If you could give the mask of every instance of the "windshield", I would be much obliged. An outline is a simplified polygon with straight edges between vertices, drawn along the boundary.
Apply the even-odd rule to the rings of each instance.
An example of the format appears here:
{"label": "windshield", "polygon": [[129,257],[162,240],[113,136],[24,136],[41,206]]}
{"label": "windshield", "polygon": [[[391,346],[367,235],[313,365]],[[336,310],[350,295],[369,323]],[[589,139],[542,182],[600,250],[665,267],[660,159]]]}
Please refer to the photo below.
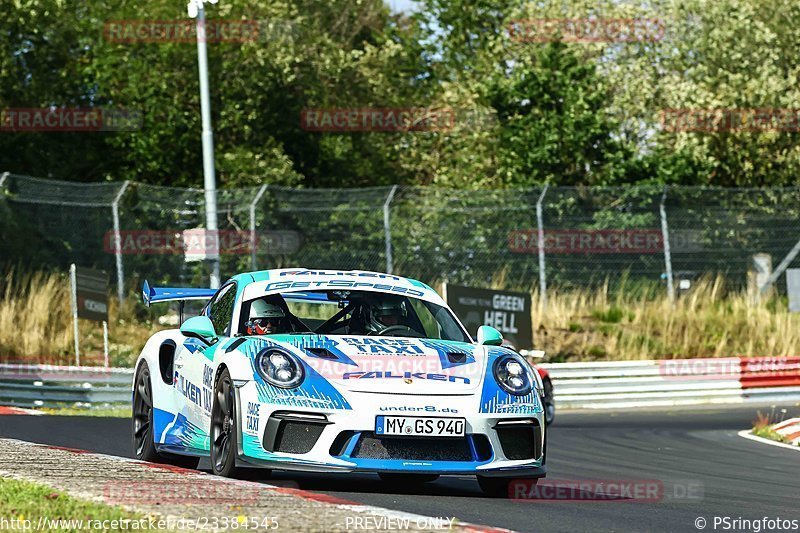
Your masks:
{"label": "windshield", "polygon": [[377,292],[346,291],[324,291],[294,292],[270,295],[244,302],[242,306],[240,333],[248,335],[291,334],[358,335],[410,337],[466,342],[471,340],[448,308],[412,297]]}

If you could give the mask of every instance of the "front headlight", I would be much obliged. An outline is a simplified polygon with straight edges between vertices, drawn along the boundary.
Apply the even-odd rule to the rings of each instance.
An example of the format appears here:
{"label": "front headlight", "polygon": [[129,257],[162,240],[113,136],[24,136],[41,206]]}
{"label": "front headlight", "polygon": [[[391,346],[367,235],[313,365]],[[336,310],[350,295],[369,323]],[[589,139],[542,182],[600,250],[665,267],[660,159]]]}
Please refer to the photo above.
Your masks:
{"label": "front headlight", "polygon": [[519,396],[524,396],[530,393],[534,386],[535,382],[533,371],[522,357],[516,354],[508,354],[500,357],[494,362],[493,372],[496,380],[503,390],[511,394]]}
{"label": "front headlight", "polygon": [[269,383],[274,386],[282,388],[296,388],[301,384],[304,378],[304,372],[303,367],[299,359],[290,353],[276,348],[266,348],[259,353],[256,357],[256,367],[260,375]]}

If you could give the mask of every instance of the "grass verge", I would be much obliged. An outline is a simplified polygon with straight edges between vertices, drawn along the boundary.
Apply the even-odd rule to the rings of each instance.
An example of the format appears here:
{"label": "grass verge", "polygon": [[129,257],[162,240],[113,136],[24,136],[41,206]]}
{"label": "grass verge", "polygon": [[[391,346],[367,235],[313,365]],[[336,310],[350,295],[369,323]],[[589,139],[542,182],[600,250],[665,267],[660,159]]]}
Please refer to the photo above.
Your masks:
{"label": "grass verge", "polygon": [[773,409],[770,413],[763,413],[757,410],[757,418],[753,423],[753,427],[751,433],[755,436],[787,444],[791,444],[787,439],[772,429],[773,426],[785,420],[786,410],[781,408],[780,415],[780,420]]}
{"label": "grass verge", "polygon": [[125,407],[111,407],[89,408],[76,408],[72,407],[58,408],[41,408],[37,409],[46,415],[67,416],[101,417],[112,418],[131,418],[132,414],[130,405]]}
{"label": "grass verge", "polygon": [[[74,532],[92,530],[116,531],[131,530],[124,527],[123,520],[135,521],[144,520],[144,517],[113,506],[79,500],[44,485],[7,478],[0,478],[0,530],[11,530],[32,531],[38,529],[44,531]],[[92,524],[101,525],[93,529]],[[40,522],[47,519],[47,523]]]}
{"label": "grass verge", "polygon": [[753,427],[752,434],[759,437],[783,443],[789,444],[789,441],[776,432],[770,428],[766,427],[759,428]]}

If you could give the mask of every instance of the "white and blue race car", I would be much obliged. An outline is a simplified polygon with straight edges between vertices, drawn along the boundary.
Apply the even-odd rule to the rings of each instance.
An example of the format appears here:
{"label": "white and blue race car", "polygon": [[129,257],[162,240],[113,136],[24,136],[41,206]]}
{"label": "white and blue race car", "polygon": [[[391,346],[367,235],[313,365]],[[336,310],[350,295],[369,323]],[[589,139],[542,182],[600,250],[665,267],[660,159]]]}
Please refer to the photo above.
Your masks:
{"label": "white and blue race car", "polygon": [[416,280],[376,272],[285,269],[239,274],[217,289],[152,288],[145,282],[143,296],[146,303],[208,299],[200,315],[187,319],[178,329],[159,332],[149,339],[136,363],[133,390],[133,445],[137,459],[196,468],[200,457],[210,457],[213,473],[233,477],[241,467],[316,472],[373,472],[388,480],[426,482],[448,474],[475,475],[486,493],[504,495],[512,479],[526,478],[528,485],[545,476],[546,431],[542,405],[543,386],[538,373],[517,353],[501,346],[503,339],[498,331],[482,325],[475,342],[435,290]]}

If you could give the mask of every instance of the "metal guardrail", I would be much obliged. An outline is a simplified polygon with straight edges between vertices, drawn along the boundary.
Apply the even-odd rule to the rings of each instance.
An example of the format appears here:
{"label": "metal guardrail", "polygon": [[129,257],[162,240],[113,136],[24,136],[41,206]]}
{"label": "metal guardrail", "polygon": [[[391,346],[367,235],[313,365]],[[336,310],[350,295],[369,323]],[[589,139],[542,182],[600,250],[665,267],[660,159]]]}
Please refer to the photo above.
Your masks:
{"label": "metal guardrail", "polygon": [[557,406],[563,408],[602,409],[614,408],[659,407],[710,404],[736,404],[752,402],[800,402],[800,357],[771,357],[766,358],[731,358],[574,363],[554,363],[537,365],[547,369],[553,382]]}
{"label": "metal guardrail", "polygon": [[[732,404],[752,402],[800,402],[800,357],[774,357],[770,358],[734,358],[538,364],[547,369],[553,382],[558,409],[573,408],[595,409],[673,406],[705,404]],[[0,364],[0,405],[19,407],[102,406],[129,405],[131,397],[133,369],[36,365]]]}
{"label": "metal guardrail", "polygon": [[92,407],[103,406],[118,406],[130,404],[133,369],[36,365],[0,364],[0,405],[18,407],[55,407],[78,406]]}

